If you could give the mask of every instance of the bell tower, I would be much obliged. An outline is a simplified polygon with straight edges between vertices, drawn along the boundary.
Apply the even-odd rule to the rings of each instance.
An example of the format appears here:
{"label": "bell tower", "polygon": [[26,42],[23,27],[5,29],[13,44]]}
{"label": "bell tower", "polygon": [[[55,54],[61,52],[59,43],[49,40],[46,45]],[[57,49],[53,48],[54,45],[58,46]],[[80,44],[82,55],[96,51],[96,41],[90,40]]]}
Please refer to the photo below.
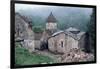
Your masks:
{"label": "bell tower", "polygon": [[46,30],[52,30],[50,31],[55,30],[57,29],[57,21],[53,14],[51,13],[53,12],[51,12],[46,21]]}

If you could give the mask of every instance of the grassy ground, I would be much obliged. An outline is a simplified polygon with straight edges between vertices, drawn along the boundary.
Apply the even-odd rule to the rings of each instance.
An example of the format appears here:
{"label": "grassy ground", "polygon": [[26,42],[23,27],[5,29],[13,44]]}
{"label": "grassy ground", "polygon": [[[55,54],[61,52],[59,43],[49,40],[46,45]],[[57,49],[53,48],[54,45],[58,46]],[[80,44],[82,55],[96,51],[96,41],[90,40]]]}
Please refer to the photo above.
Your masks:
{"label": "grassy ground", "polygon": [[54,62],[53,59],[50,58],[50,57],[38,54],[34,53],[33,54],[28,52],[29,51],[24,48],[19,46],[18,45],[20,44],[17,44],[16,48],[15,46],[15,64],[18,65],[26,65],[39,64],[44,63],[51,64],[49,63]]}

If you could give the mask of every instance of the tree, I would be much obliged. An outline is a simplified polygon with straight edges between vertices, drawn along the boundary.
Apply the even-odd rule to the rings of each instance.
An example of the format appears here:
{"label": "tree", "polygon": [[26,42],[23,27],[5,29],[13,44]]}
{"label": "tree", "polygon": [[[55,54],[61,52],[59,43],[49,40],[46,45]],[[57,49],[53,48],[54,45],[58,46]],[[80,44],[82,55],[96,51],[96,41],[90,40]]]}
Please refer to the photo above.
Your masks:
{"label": "tree", "polygon": [[39,33],[43,32],[43,28],[40,26],[35,26],[34,25],[33,30],[35,33]]}
{"label": "tree", "polygon": [[89,40],[90,38],[90,46],[93,51],[95,47],[96,35],[96,28],[95,17],[96,13],[95,15],[95,9],[93,9],[92,12],[90,19],[90,21],[88,25],[89,30],[88,28],[89,38],[90,36]]}

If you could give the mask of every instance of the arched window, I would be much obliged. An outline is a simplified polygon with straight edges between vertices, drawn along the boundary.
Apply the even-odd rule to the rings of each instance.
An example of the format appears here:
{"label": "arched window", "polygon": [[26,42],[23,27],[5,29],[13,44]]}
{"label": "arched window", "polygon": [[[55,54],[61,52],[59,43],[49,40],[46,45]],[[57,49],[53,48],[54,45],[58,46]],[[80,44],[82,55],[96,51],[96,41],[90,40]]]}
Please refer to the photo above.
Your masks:
{"label": "arched window", "polygon": [[61,41],[61,47],[63,47],[63,41]]}

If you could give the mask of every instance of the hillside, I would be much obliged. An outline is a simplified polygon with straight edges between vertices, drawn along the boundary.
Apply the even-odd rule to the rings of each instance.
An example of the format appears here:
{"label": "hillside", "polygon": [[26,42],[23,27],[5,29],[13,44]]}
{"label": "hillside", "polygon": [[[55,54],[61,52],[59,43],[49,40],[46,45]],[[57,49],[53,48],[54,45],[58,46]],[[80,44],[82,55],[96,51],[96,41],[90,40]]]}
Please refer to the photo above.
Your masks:
{"label": "hillside", "polygon": [[87,25],[90,19],[90,16],[92,12],[92,9],[90,8],[82,8],[68,7],[64,8],[66,7],[52,7],[46,8],[48,7],[36,8],[34,6],[33,10],[32,8],[23,9],[25,8],[19,10],[15,10],[18,12],[22,14],[23,15],[27,16],[31,18],[34,26],[40,26],[45,27],[46,20],[49,14],[52,12],[55,17],[56,18],[58,22],[57,21],[58,25],[58,28],[63,30],[71,26],[75,27],[83,31],[87,31]]}

